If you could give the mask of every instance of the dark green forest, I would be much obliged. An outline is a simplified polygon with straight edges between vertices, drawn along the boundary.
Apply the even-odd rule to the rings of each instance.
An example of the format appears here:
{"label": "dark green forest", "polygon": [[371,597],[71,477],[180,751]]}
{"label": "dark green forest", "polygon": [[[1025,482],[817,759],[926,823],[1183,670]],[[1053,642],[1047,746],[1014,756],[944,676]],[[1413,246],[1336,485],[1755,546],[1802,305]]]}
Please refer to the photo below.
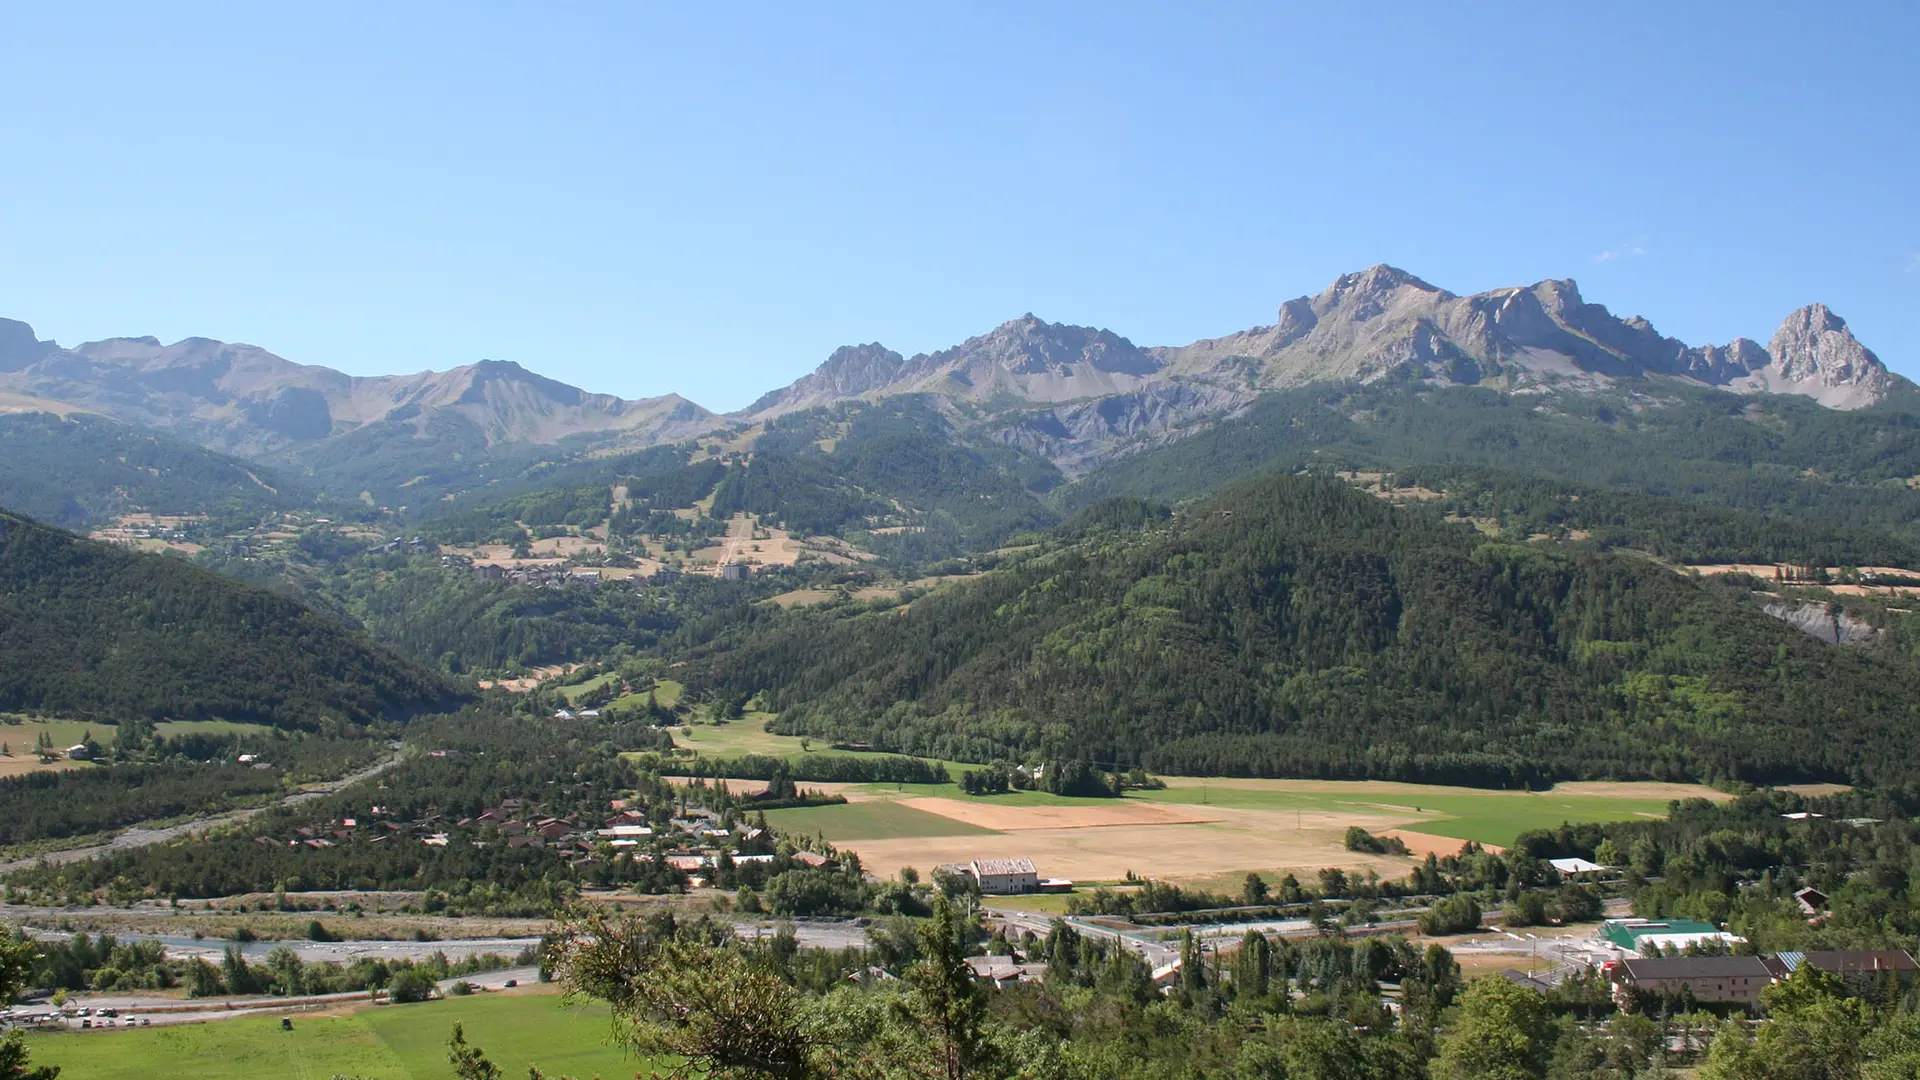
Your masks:
{"label": "dark green forest", "polygon": [[1821,529],[1910,531],[1920,519],[1920,493],[1906,483],[1920,472],[1920,417],[1891,408],[1840,412],[1794,397],[1743,397],[1673,384],[1657,407],[1598,394],[1522,396],[1469,387],[1435,389],[1399,384],[1375,386],[1319,385],[1265,395],[1241,415],[1177,443],[1117,460],[1096,470],[1063,492],[1063,504],[1074,509],[1120,493],[1170,500],[1188,498],[1271,468],[1308,466],[1400,469],[1418,466],[1476,466],[1532,476],[1588,489],[1655,496],[1806,523]]}
{"label": "dark green forest", "polygon": [[285,597],[211,573],[176,558],[138,554],[77,537],[12,514],[0,513],[0,710],[48,713],[102,721],[223,719],[311,729],[342,723],[364,723],[449,706],[454,694],[441,679]]}
{"label": "dark green forest", "polygon": [[[1426,513],[1391,506],[1333,481],[1283,475],[1251,482],[1191,506],[1168,526],[1090,529],[1087,540],[1056,543],[981,579],[922,597],[905,610],[754,611],[748,623],[723,630],[698,652],[687,679],[723,696],[764,693],[781,731],[869,742],[892,751],[963,761],[1062,754],[1177,774],[1386,778],[1498,786],[1541,785],[1558,778],[1821,779],[1898,784],[1920,779],[1920,768],[1901,737],[1920,709],[1920,674],[1897,630],[1873,648],[1833,648],[1762,614],[1746,583],[1694,580],[1637,555],[1497,542]],[[1125,508],[1118,518],[1152,520],[1151,509]]]}
{"label": "dark green forest", "polygon": [[0,506],[64,527],[82,528],[104,522],[125,511],[142,510],[165,514],[208,514],[218,518],[248,520],[304,503],[311,497],[298,483],[262,465],[243,462],[157,433],[100,417],[77,415],[68,420],[48,413],[0,414]]}

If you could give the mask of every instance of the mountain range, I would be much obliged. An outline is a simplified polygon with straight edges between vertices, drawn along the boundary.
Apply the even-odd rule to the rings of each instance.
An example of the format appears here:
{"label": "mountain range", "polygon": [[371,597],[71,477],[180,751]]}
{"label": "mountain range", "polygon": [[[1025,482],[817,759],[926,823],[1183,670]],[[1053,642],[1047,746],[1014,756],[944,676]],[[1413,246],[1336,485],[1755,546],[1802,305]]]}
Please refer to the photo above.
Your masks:
{"label": "mountain range", "polygon": [[595,451],[675,443],[730,427],[744,430],[804,410],[917,395],[975,438],[1045,458],[1070,479],[1144,446],[1174,441],[1236,415],[1270,392],[1321,384],[1479,386],[1507,393],[1608,391],[1657,399],[1666,387],[1798,395],[1833,409],[1854,410],[1884,402],[1914,385],[1891,371],[1823,304],[1792,312],[1764,345],[1744,337],[1724,345],[1695,346],[1664,336],[1643,318],[1618,318],[1563,279],[1461,297],[1383,264],[1338,278],[1320,294],[1282,303],[1274,323],[1184,345],[1142,347],[1109,330],[1049,323],[1029,313],[945,350],[907,357],[876,343],[841,347],[814,371],[733,414],[716,414],[674,393],[634,400],[592,393],[495,359],[438,372],[366,377],[285,359],[257,346],[192,337],[166,346],[153,337],[114,338],[67,347],[39,339],[28,324],[0,319],[0,414],[96,414],[310,478],[321,492],[381,504],[411,504],[479,487],[535,463]]}

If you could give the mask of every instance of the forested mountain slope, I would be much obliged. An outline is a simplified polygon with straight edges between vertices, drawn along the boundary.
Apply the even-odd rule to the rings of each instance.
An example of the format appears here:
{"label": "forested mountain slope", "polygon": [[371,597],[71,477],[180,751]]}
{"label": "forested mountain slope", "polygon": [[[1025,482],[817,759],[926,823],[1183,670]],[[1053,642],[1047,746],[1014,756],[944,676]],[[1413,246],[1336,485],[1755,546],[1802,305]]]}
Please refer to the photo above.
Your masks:
{"label": "forested mountain slope", "polygon": [[0,710],[46,712],[80,718],[223,719],[311,729],[341,721],[362,722],[448,705],[453,692],[439,679],[284,597],[221,577],[175,558],[136,554],[80,538],[16,515],[0,512]]}
{"label": "forested mountain slope", "polygon": [[76,528],[98,524],[121,512],[138,509],[164,514],[261,515],[307,502],[307,494],[263,465],[247,463],[153,432],[103,417],[35,410],[0,412],[0,505],[65,527]]}
{"label": "forested mountain slope", "polygon": [[1326,481],[1287,476],[1249,482],[1146,529],[1066,528],[1086,538],[1059,542],[978,579],[885,611],[764,612],[696,653],[687,678],[723,694],[763,693],[781,731],[868,741],[895,750],[972,760],[1068,753],[1177,773],[1390,778],[1502,785],[1569,777],[1920,780],[1908,733],[1920,715],[1920,674],[1895,630],[1868,649],[1832,648],[1763,615],[1748,587],[1690,579],[1640,556],[1504,543]]}
{"label": "forested mountain slope", "polygon": [[1593,488],[1658,496],[1836,527],[1911,531],[1920,520],[1920,493],[1910,483],[1920,472],[1920,416],[1890,407],[1843,413],[1792,397],[1749,398],[1673,386],[1660,406],[1591,394],[1511,396],[1480,388],[1444,388],[1398,383],[1309,387],[1265,395],[1242,414],[1188,439],[1111,462],[1061,493],[1068,509],[1118,494],[1171,500],[1192,497],[1264,470],[1305,465],[1398,468],[1439,465],[1485,466]]}

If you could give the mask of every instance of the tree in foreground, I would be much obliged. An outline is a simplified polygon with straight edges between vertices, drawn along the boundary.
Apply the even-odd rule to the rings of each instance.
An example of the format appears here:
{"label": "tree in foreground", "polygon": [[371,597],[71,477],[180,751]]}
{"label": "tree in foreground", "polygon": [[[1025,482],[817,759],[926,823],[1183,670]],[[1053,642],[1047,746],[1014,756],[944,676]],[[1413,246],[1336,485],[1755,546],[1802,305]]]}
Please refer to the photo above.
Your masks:
{"label": "tree in foreground", "polygon": [[1550,1013],[1538,993],[1490,975],[1471,982],[1459,999],[1459,1011],[1453,1028],[1443,1039],[1432,1070],[1435,1080],[1534,1080],[1545,1075],[1554,1039]]}
{"label": "tree in foreground", "polygon": [[[0,934],[0,1005],[6,1005],[26,985],[38,954],[30,941],[15,940]],[[0,1080],[55,1080],[61,1070],[56,1066],[32,1067],[22,1032],[15,1030],[0,1038]]]}

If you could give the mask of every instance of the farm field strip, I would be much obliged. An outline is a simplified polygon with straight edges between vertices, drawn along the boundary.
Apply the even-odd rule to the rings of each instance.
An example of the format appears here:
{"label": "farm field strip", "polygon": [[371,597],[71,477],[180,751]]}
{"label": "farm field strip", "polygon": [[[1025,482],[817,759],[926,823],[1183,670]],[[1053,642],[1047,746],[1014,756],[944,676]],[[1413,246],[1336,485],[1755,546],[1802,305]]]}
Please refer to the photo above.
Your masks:
{"label": "farm field strip", "polygon": [[[1722,801],[1731,797],[1696,784],[1571,782],[1544,792],[1504,791],[1396,782],[1169,777],[1163,789],[1130,792],[1124,800],[1069,798],[1030,790],[982,797],[964,794],[958,784],[800,783],[804,787],[847,796],[848,805],[772,812],[770,821],[852,847],[876,874],[991,857],[1030,857],[1044,876],[1113,880],[1131,871],[1171,880],[1197,880],[1250,871],[1300,873],[1333,866],[1394,876],[1407,872],[1413,859],[1359,855],[1345,850],[1345,830],[1353,825],[1402,837],[1414,856],[1450,853],[1467,841],[1503,848],[1522,832],[1574,823],[1666,816],[1671,800],[1698,797]],[[702,754],[720,757],[757,754],[795,759],[814,755],[848,756],[856,752],[800,748],[801,739],[765,732],[763,713],[726,726],[697,725],[676,740]],[[955,775],[977,766],[946,762]]]}
{"label": "farm field strip", "polygon": [[139,1029],[30,1035],[28,1041],[35,1063],[62,1066],[64,1075],[91,1080],[145,1080],[154,1075],[192,1076],[199,1080],[251,1080],[258,1077],[322,1080],[338,1075],[377,1077],[381,1080],[442,1080],[453,1075],[446,1061],[446,1044],[453,1022],[463,1022],[469,1042],[481,1046],[506,1076],[523,1076],[535,1063],[549,1075],[622,1076],[641,1070],[646,1063],[607,1043],[611,1030],[610,1014],[603,1006],[568,1006],[554,993],[520,992],[398,1006],[364,1007],[343,1015],[294,1014],[294,1031],[281,1031],[278,1016],[249,1017],[219,1022]]}

